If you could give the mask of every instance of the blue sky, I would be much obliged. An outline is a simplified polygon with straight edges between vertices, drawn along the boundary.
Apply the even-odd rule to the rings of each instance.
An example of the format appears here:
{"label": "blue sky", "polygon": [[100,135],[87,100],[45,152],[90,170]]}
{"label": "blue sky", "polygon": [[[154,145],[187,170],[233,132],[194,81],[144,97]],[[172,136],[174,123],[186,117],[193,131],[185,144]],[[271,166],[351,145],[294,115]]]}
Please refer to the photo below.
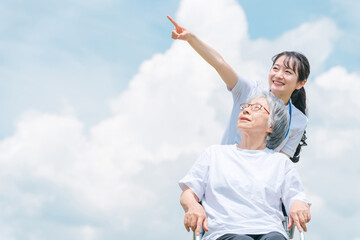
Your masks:
{"label": "blue sky", "polygon": [[183,212],[178,202],[180,191],[176,183],[186,172],[202,150],[210,144],[218,143],[224,130],[231,105],[231,99],[215,72],[194,53],[186,43],[172,40],[170,36],[173,27],[166,17],[168,13],[221,52],[239,73],[262,83],[266,77],[272,55],[285,49],[301,50],[311,60],[311,75],[306,86],[309,102],[308,147],[304,148],[301,161],[297,165],[313,205],[308,237],[312,239],[330,239],[335,238],[360,239],[358,232],[350,231],[360,224],[359,200],[360,181],[359,177],[360,165],[357,157],[359,126],[360,99],[356,91],[360,88],[359,56],[360,20],[357,11],[360,7],[356,1],[302,1],[300,5],[289,1],[207,0],[107,1],[23,1],[0,1],[0,203],[4,210],[0,216],[0,239],[82,239],[86,240],[123,238],[168,239],[190,239],[182,224]]}
{"label": "blue sky", "polygon": [[[96,98],[112,97],[126,87],[128,82],[137,71],[142,61],[149,58],[156,53],[163,52],[170,47],[171,42],[167,37],[169,24],[162,18],[167,14],[175,14],[180,1],[155,1],[150,3],[145,1],[107,1],[101,4],[95,0],[89,3],[78,1],[61,4],[54,2],[47,3],[40,1],[33,3],[4,1],[0,4],[3,18],[2,31],[2,57],[1,62],[4,69],[8,69],[16,66],[17,72],[26,74],[26,67],[30,68],[27,57],[44,68],[56,68],[57,64],[65,64],[66,60],[61,58],[60,54],[68,54],[79,61],[90,56],[113,63],[116,67],[109,72],[117,79],[105,81],[101,86],[91,86],[82,90],[84,94],[96,96],[95,98],[87,97],[85,103],[79,99],[77,93],[71,92],[70,88],[74,89],[82,87],[86,80],[72,81],[63,79],[60,87],[49,75],[43,80],[35,76],[13,77],[12,81],[2,81],[1,89],[3,115],[0,136],[6,136],[13,131],[13,120],[17,118],[22,111],[31,108],[42,109],[49,111],[59,108],[60,102],[59,98],[71,99],[72,103],[77,102],[79,115],[84,115],[84,120],[93,123],[98,120],[99,111],[95,117],[87,103],[92,100],[92,105],[101,105]],[[350,43],[359,40],[358,22],[355,17],[351,18],[350,10],[351,2],[321,1],[313,2],[305,1],[300,5],[293,5],[279,1],[271,2],[249,1],[238,1],[245,10],[249,28],[249,36],[253,39],[263,38],[272,39],[284,32],[298,26],[304,22],[326,17],[333,19],[344,32],[342,40],[343,44],[339,44],[323,65],[327,68],[336,65],[346,65],[349,71],[358,71],[356,63],[359,62],[359,48]],[[54,88],[62,94],[47,96]],[[107,114],[106,110],[101,110],[102,115]],[[58,52],[47,52],[47,48]],[[47,98],[47,105],[41,100]],[[4,102],[12,102],[11,107]],[[22,101],[23,97],[27,98],[26,102]]]}
{"label": "blue sky", "polygon": [[[153,54],[166,51],[172,43],[167,39],[169,23],[163,20],[166,14],[175,14],[180,1],[158,1],[149,2],[137,0],[138,1],[106,1],[102,3],[95,1],[67,1],[63,3],[36,1],[31,3],[19,1],[1,1],[2,21],[1,28],[2,34],[2,55],[0,61],[4,76],[1,82],[1,118],[0,137],[5,137],[14,131],[14,122],[25,109],[33,108],[48,111],[59,110],[62,102],[67,100],[76,105],[77,112],[84,122],[94,123],[108,113],[103,100],[115,96],[124,89],[143,61],[150,58]],[[357,5],[351,1],[304,1],[300,4],[281,1],[266,2],[264,1],[239,1],[247,15],[249,37],[253,39],[265,38],[272,39],[286,31],[296,27],[307,21],[312,21],[325,17],[331,18],[343,32],[341,43],[335,47],[324,63],[324,69],[337,65],[345,65],[349,71],[358,72],[359,47],[353,44],[359,40],[359,17],[352,12],[352,5],[355,10]],[[104,79],[103,83],[98,85],[79,78],[75,81],[69,79],[55,80],[51,74],[60,71],[59,65],[64,65],[64,72],[69,72],[76,67],[68,63],[64,55],[70,56],[79,62],[90,57],[106,62],[111,62],[113,66],[108,73],[112,75],[112,79]],[[28,68],[33,68],[32,64],[47,69],[48,73],[41,73],[45,79],[30,73]],[[5,72],[16,68],[17,76],[11,74],[7,78]],[[80,99],[77,93],[79,89],[88,96]],[[97,111],[92,111],[91,106],[97,106]],[[41,74],[39,68],[36,74]]]}

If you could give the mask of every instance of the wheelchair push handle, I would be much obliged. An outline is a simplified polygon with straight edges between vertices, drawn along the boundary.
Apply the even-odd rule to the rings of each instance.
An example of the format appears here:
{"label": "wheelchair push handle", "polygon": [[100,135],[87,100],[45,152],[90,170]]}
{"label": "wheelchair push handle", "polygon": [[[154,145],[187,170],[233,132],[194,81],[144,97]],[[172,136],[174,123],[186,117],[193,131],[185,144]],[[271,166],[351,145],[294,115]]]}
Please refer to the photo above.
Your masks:
{"label": "wheelchair push handle", "polygon": [[203,235],[204,235],[204,230],[202,227],[199,235],[196,235],[196,228],[193,232],[193,240],[201,240]]}
{"label": "wheelchair push handle", "polygon": [[301,231],[300,234],[300,240],[305,240],[304,231]]}

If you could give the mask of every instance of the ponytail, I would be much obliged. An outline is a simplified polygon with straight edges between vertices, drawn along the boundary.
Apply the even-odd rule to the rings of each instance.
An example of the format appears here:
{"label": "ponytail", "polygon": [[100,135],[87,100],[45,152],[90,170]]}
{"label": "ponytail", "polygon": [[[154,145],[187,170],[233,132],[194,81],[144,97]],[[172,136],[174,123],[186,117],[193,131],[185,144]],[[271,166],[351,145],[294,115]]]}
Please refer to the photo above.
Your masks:
{"label": "ponytail", "polygon": [[[291,101],[293,105],[297,108],[305,115],[307,115],[306,112],[306,93],[304,87],[300,88],[302,89],[296,90],[294,91],[291,96]],[[306,139],[307,139],[306,134],[306,130],[305,130],[298,146],[297,147],[293,157],[289,158],[295,163],[298,162],[300,158],[300,153],[302,146],[307,146]]]}
{"label": "ponytail", "polygon": [[296,90],[292,93],[291,97],[291,101],[293,105],[297,108],[305,115],[307,115],[306,112],[306,93],[304,87],[303,87],[298,90]]}

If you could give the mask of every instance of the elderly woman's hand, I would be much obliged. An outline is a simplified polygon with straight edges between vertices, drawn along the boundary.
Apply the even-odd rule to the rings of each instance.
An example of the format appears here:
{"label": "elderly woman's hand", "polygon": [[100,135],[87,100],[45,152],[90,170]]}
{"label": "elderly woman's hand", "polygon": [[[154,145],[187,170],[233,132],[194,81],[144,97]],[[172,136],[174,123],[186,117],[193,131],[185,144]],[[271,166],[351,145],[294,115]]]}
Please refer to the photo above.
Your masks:
{"label": "elderly woman's hand", "polygon": [[307,223],[311,220],[310,208],[309,204],[306,203],[302,201],[296,200],[291,204],[289,212],[290,218],[288,229],[292,228],[294,222],[300,233],[303,229],[306,233],[307,229],[306,224]]}
{"label": "elderly woman's hand", "polygon": [[190,227],[194,232],[196,229],[196,235],[200,235],[201,228],[203,225],[204,231],[208,231],[207,221],[207,217],[205,212],[202,206],[198,203],[196,203],[189,207],[188,211],[186,211],[184,219],[184,224],[187,231],[190,231]]}

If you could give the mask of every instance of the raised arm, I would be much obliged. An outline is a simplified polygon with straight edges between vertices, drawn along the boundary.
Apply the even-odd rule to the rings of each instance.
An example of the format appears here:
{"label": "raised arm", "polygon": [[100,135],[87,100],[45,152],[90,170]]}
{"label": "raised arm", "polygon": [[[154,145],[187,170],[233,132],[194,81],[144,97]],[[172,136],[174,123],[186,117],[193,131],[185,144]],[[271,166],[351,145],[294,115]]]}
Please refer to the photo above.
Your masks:
{"label": "raised arm", "polygon": [[195,193],[189,188],[187,187],[182,193],[180,198],[180,202],[182,206],[185,211],[184,224],[187,231],[190,231],[190,227],[194,232],[196,228],[196,233],[194,234],[199,235],[201,230],[201,226],[203,226],[204,230],[208,232],[207,218],[206,214],[203,208],[199,203],[199,200]]}
{"label": "raised arm", "polygon": [[175,27],[172,33],[172,38],[187,41],[194,50],[218,72],[218,73],[229,89],[232,89],[236,84],[238,80],[238,75],[234,70],[223,58],[218,52],[201,40],[194,34],[185,28],[179,25],[169,16],[166,17],[172,22]]}

